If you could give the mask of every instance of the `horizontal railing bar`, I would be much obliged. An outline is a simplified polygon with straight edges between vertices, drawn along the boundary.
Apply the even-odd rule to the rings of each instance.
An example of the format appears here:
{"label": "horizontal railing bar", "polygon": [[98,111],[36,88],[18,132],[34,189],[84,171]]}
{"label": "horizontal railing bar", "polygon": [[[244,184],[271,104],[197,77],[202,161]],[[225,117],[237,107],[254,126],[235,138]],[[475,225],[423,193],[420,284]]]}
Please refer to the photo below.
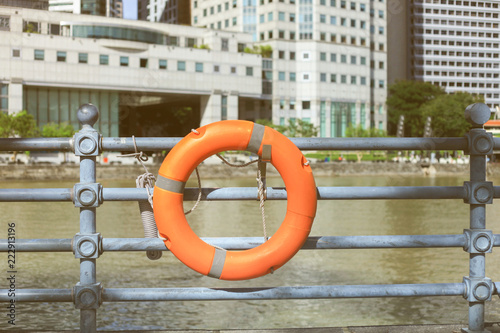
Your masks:
{"label": "horizontal railing bar", "polygon": [[[322,286],[295,286],[252,288],[205,288],[201,287],[195,288],[104,288],[102,292],[102,298],[104,302],[149,301],[208,301],[231,300],[266,300],[289,299],[317,299],[350,298],[397,297],[442,296],[463,296],[466,289],[465,283],[440,283],[438,284],[406,284],[384,285],[344,285]],[[72,302],[71,289],[16,289],[16,302]],[[0,302],[9,302],[8,289],[0,289]]]}
{"label": "horizontal railing bar", "polygon": [[133,301],[207,301],[230,300],[261,300],[284,299],[315,299],[348,298],[395,297],[438,296],[462,296],[466,288],[464,283],[443,283],[439,284],[370,285],[313,286],[254,288],[140,288],[104,288],[103,293],[103,302]]}
{"label": "horizontal railing bar", "polygon": [[[438,150],[442,149],[453,150],[463,150],[467,148],[467,140],[464,138],[399,138],[386,137],[382,138],[289,138],[299,149],[308,150]],[[73,151],[72,138],[4,138],[0,140],[0,151],[22,151],[26,150],[35,151],[47,150],[64,151]],[[174,147],[182,138],[177,137],[146,137],[142,138],[135,138],[138,149],[144,151],[157,151],[168,150]],[[134,151],[134,144],[131,137],[104,137],[101,142],[103,151]],[[495,139],[495,148],[500,148],[500,142]]]}
{"label": "horizontal railing bar", "polygon": [[14,298],[16,303],[18,302],[73,302],[72,289],[15,289],[15,297],[9,297],[9,289],[0,289],[0,302],[9,302]]}
{"label": "horizontal railing bar", "polygon": [[73,195],[73,189],[63,188],[17,188],[15,189],[0,189],[0,202],[32,202],[34,201],[39,202],[62,201],[72,201]]}
{"label": "horizontal railing bar", "polygon": [[[318,200],[351,200],[392,199],[464,199],[464,188],[460,186],[393,186],[391,187],[317,187],[317,194]],[[0,202],[15,202],[73,201],[72,189],[56,188],[47,188],[43,189],[0,189]],[[202,188],[202,200],[213,201],[236,200],[258,200],[257,187],[228,187],[226,188]],[[147,190],[139,188],[103,188],[103,201],[128,201],[147,200]],[[287,200],[286,189],[282,187],[267,187],[267,200]],[[184,199],[188,201],[196,201],[198,196],[198,188],[185,188]],[[495,186],[495,198],[500,198],[500,186]]]}
{"label": "horizontal railing bar", "polygon": [[[289,138],[299,149],[308,150],[435,150],[439,149],[460,150],[466,149],[468,141],[464,138]],[[172,148],[181,138],[135,138],[138,150],[148,151],[167,150]],[[114,151],[134,151],[134,145],[131,138],[103,138],[102,143],[103,150]]]}
{"label": "horizontal railing bar", "polygon": [[[383,235],[361,236],[330,236],[308,237],[302,248],[304,250],[331,249],[376,249],[405,248],[439,248],[462,247],[466,244],[466,237],[463,233],[456,235]],[[168,251],[160,238],[104,238],[102,244],[104,251],[149,251],[153,250]],[[19,252],[72,252],[72,239],[16,239],[15,250]],[[201,239],[209,244],[229,250],[244,250],[253,248],[263,244],[263,237],[210,237]],[[9,243],[3,238],[0,242],[0,252],[7,252]],[[494,247],[500,246],[500,235],[494,234]]]}
{"label": "horizontal railing bar", "polygon": [[0,151],[66,151],[68,152],[73,151],[73,138],[0,138]]}

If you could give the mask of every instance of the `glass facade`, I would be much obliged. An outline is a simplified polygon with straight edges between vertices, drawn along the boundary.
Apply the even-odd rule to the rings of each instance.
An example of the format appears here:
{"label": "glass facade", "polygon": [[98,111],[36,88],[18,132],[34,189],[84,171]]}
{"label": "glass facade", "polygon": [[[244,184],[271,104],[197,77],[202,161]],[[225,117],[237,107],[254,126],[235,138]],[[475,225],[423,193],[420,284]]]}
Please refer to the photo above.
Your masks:
{"label": "glass facade", "polygon": [[8,112],[8,90],[9,86],[6,84],[0,84],[0,111]]}
{"label": "glass facade", "polygon": [[341,102],[332,102],[331,105],[330,115],[331,123],[331,130],[330,137],[345,137],[347,127],[355,124],[356,112],[355,103]]}
{"label": "glass facade", "polygon": [[72,37],[106,39],[113,39],[135,41],[152,44],[167,45],[167,36],[163,33],[153,31],[145,29],[113,26],[95,25],[72,25]]}
{"label": "glass facade", "polygon": [[320,136],[322,137],[326,137],[326,103],[325,101],[321,101],[320,106]]}
{"label": "glass facade", "polygon": [[40,128],[49,122],[58,123],[69,122],[77,131],[80,126],[77,117],[77,111],[80,105],[87,103],[91,103],[97,106],[100,113],[98,122],[93,127],[105,136],[119,137],[119,93],[112,91],[105,91],[36,87],[31,87],[25,86],[23,94],[24,98],[23,103],[23,107],[29,114],[33,115],[37,123]]}

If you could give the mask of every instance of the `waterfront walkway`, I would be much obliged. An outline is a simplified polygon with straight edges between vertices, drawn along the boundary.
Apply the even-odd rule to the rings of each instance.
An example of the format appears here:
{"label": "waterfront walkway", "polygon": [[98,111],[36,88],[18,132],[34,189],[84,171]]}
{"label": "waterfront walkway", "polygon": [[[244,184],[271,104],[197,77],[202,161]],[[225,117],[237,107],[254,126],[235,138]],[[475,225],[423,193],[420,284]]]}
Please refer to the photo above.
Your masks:
{"label": "waterfront walkway", "polygon": [[[125,333],[136,332],[159,333],[462,333],[461,328],[467,328],[467,324],[452,324],[448,325],[414,325],[392,326],[352,326],[344,327],[322,328],[298,328],[276,329],[247,330],[237,329],[205,330],[177,330],[159,331],[155,330],[141,331],[101,331],[108,333]],[[493,333],[500,333],[500,323],[485,323],[485,329]],[[63,331],[66,332],[79,332],[77,331]],[[33,332],[31,331],[21,331],[24,332]]]}

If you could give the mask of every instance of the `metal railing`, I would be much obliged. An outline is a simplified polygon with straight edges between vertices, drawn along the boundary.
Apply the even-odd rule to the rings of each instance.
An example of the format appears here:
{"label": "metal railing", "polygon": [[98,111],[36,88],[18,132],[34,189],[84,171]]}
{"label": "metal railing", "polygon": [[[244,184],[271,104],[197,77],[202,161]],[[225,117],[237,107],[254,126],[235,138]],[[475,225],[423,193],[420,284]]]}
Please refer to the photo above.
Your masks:
{"label": "metal railing", "polygon": [[[485,302],[490,301],[493,294],[498,294],[500,282],[494,282],[485,276],[485,254],[492,252],[493,247],[500,246],[500,236],[485,228],[485,206],[500,196],[500,187],[486,181],[486,156],[500,148],[500,140],[485,131],[483,126],[490,116],[490,109],[485,105],[480,103],[469,106],[464,114],[473,127],[464,138],[296,138],[290,139],[302,150],[463,150],[470,155],[470,179],[461,186],[409,187],[318,187],[318,200],[401,199],[463,199],[470,207],[470,228],[456,235],[333,236],[309,237],[302,249],[352,249],[454,247],[462,248],[471,255],[469,275],[463,278],[463,283],[362,285],[343,285],[259,288],[215,289],[198,287],[188,288],[107,288],[96,280],[96,262],[104,251],[167,251],[162,239],[128,238],[102,238],[96,227],[96,210],[105,201],[136,201],[149,199],[145,189],[127,188],[104,188],[96,180],[96,157],[104,151],[134,151],[134,144],[131,138],[104,138],[92,127],[98,117],[98,110],[92,105],[83,105],[77,113],[83,128],[72,138],[36,138],[0,139],[0,151],[48,151],[53,150],[73,152],[80,157],[80,181],[71,189],[60,188],[34,189],[0,189],[0,202],[24,201],[28,202],[71,201],[80,209],[80,231],[71,239],[16,239],[15,250],[19,252],[72,252],[80,262],[80,281],[71,289],[16,289],[15,302],[73,302],[76,309],[80,309],[80,329],[89,333],[96,331],[96,314],[102,302],[147,301],[311,299],[420,296],[463,296],[468,301],[469,323],[463,332],[485,332],[484,325]],[[256,188],[202,188],[202,200],[257,200]],[[210,244],[232,250],[250,249],[263,243],[262,237],[240,238],[206,238]],[[141,151],[160,151],[172,148],[180,138],[135,138],[136,144]],[[279,188],[267,188],[267,200],[286,200],[286,190]],[[184,200],[196,200],[198,189],[186,188]],[[0,250],[6,253],[9,249],[10,239],[2,239],[0,243]],[[9,302],[8,289],[0,289],[0,302]]]}

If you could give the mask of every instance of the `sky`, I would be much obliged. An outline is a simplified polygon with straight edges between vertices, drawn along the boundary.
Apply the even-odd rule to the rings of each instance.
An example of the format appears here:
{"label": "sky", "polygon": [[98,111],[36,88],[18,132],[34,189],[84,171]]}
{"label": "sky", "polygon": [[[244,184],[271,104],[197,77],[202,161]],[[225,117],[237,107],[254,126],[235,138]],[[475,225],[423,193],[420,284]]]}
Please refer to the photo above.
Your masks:
{"label": "sky", "polygon": [[137,19],[137,0],[123,0],[124,16],[125,19]]}

